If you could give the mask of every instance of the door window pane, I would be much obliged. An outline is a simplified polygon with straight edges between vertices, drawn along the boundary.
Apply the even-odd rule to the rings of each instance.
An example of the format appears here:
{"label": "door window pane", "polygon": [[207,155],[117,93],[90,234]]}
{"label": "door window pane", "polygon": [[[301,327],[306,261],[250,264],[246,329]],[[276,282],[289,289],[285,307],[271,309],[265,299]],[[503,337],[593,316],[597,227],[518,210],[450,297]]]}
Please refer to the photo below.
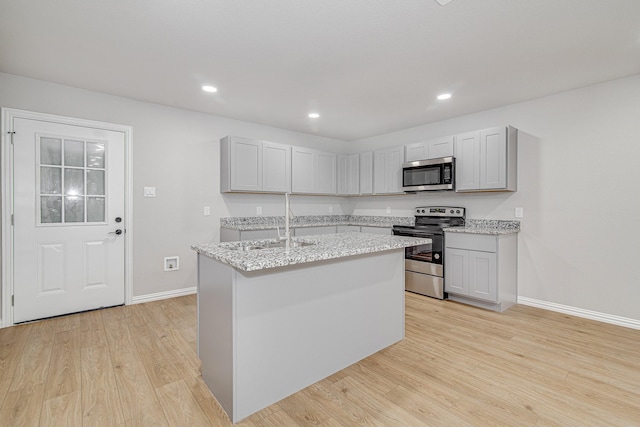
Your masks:
{"label": "door window pane", "polygon": [[73,169],[65,168],[64,173],[64,194],[73,196],[77,195],[84,195],[84,169]]}
{"label": "door window pane", "polygon": [[62,194],[62,169],[53,167],[44,167],[44,166],[40,168],[40,194]]}
{"label": "door window pane", "polygon": [[87,195],[105,195],[105,182],[104,184],[105,176],[105,170],[87,170]]}
{"label": "door window pane", "polygon": [[84,167],[84,141],[69,140],[65,140],[64,149],[64,160],[65,166],[69,166]]}
{"label": "door window pane", "polygon": [[105,197],[87,197],[87,222],[105,222]]}
{"label": "door window pane", "polygon": [[84,197],[74,196],[65,197],[64,216],[66,223],[73,222],[84,222]]}
{"label": "door window pane", "polygon": [[40,215],[41,219],[41,223],[62,223],[62,197],[41,196],[40,211],[41,209]]}
{"label": "door window pane", "polygon": [[105,168],[105,147],[104,143],[87,142],[87,167],[94,168]]}
{"label": "door window pane", "polygon": [[40,163],[50,165],[61,165],[62,155],[62,140],[57,138],[41,137],[40,140]]}

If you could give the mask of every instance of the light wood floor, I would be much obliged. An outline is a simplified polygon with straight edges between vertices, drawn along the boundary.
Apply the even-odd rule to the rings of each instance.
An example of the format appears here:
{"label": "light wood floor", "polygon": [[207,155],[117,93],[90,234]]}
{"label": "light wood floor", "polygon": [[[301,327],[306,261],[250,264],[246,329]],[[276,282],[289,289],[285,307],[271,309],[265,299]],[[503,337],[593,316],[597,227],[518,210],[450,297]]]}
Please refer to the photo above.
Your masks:
{"label": "light wood floor", "polygon": [[[249,417],[238,426],[283,426],[310,425],[343,426],[363,425],[382,426],[481,426],[492,425],[517,426],[640,426],[640,331],[609,325],[519,305],[501,314],[406,293],[406,339]],[[196,296],[185,297],[73,315],[0,330],[0,426],[229,426],[229,421],[200,378],[196,347]]]}

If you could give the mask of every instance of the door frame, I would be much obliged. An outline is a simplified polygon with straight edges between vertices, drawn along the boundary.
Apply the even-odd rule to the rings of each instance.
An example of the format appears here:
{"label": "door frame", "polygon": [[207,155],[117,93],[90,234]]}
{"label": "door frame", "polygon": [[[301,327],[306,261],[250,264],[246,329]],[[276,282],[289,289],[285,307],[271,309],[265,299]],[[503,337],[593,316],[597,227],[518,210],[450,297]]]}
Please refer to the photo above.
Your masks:
{"label": "door frame", "polygon": [[12,298],[14,286],[13,255],[14,232],[11,219],[14,210],[13,195],[13,174],[12,123],[15,118],[20,118],[86,127],[90,127],[124,133],[124,151],[125,163],[124,167],[125,179],[125,205],[126,231],[124,235],[124,248],[125,254],[124,265],[125,275],[124,279],[125,305],[130,305],[132,301],[132,259],[133,213],[132,146],[133,128],[129,126],[29,111],[10,108],[0,108],[2,136],[0,143],[1,225],[1,246],[0,251],[2,258],[1,267],[1,307],[0,328],[13,326],[13,309]]}

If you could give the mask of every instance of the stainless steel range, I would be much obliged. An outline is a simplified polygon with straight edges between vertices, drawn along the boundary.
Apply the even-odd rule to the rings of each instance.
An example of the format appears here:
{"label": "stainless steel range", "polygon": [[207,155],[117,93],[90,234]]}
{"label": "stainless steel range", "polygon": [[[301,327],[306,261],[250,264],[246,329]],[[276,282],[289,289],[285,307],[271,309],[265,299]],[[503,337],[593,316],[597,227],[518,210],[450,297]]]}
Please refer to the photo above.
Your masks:
{"label": "stainless steel range", "polygon": [[408,226],[394,225],[393,230],[393,235],[430,238],[433,244],[405,248],[405,290],[444,300],[447,296],[444,290],[444,228],[465,225],[465,209],[461,207],[438,207],[419,207],[415,209],[415,226]]}

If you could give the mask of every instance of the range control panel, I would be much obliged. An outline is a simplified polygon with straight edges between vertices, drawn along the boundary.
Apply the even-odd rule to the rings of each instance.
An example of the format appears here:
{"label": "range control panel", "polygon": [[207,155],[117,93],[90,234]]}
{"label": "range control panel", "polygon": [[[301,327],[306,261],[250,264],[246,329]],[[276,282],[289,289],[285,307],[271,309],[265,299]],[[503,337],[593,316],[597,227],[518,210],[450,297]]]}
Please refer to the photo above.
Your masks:
{"label": "range control panel", "polygon": [[465,217],[465,208],[459,207],[443,207],[440,206],[436,207],[419,207],[415,208],[415,216],[424,216],[447,217]]}

